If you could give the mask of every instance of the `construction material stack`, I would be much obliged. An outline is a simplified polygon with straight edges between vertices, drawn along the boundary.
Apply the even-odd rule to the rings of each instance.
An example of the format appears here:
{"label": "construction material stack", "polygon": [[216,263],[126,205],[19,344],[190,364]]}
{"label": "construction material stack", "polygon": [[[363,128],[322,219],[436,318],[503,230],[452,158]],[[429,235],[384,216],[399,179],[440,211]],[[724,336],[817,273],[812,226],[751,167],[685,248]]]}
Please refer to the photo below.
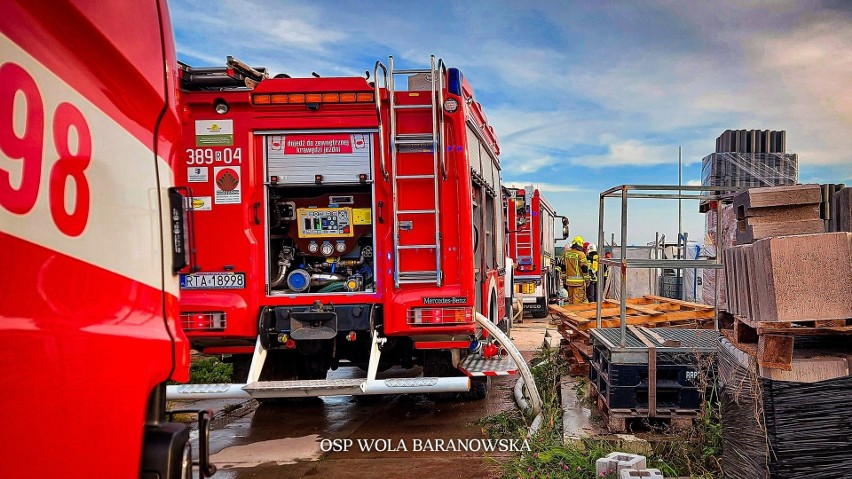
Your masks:
{"label": "construction material stack", "polygon": [[[726,316],[732,320],[732,329],[724,331],[719,348],[719,362],[723,423],[723,466],[727,477],[848,477],[848,471],[837,465],[848,461],[852,446],[848,439],[852,431],[844,405],[852,401],[852,378],[849,374],[852,347],[849,340],[852,333],[852,232],[822,232],[824,224],[820,216],[821,189],[818,184],[787,187],[753,188],[737,196],[733,203],[738,217],[737,245],[725,251],[723,257],[727,294]],[[838,220],[851,215],[842,200],[835,203]]]}
{"label": "construction material stack", "polygon": [[[793,153],[786,153],[786,130],[726,130],[717,138],[715,152],[702,158],[702,186],[734,187],[745,189],[752,187],[790,186],[797,184],[798,174],[798,156]],[[716,256],[717,244],[723,250],[738,243],[736,236],[736,215],[731,206],[725,204],[722,209],[721,219],[717,218],[715,206],[712,201],[701,201],[699,211],[706,213],[705,224],[705,246],[711,257]],[[703,274],[703,286],[702,297],[705,302],[712,303],[711,298],[716,297],[716,283],[719,282],[720,293],[716,302],[721,308],[726,304],[724,278],[719,278],[715,271],[705,270]],[[717,221],[722,221],[722,238],[716,238]]]}
{"label": "construction material stack", "polygon": [[800,185],[790,187],[784,186],[776,187],[754,188],[735,196],[733,204],[737,219],[736,244],[750,244],[757,240],[777,236],[796,234],[824,233],[824,222],[820,217],[821,191],[820,185]]}
{"label": "construction material stack", "polygon": [[848,187],[841,189],[834,193],[830,208],[830,213],[828,230],[832,232],[852,232],[852,188]]}
{"label": "construction material stack", "polygon": [[[627,325],[651,328],[660,327],[697,328],[712,328],[715,314],[712,306],[651,295],[626,299]],[[590,359],[593,355],[591,332],[596,326],[596,303],[585,303],[576,305],[549,305],[550,314],[560,317],[559,331],[563,338],[561,342],[561,350],[569,365],[569,372],[574,375],[590,375]],[[601,312],[601,327],[608,328],[618,327],[620,322],[620,308],[618,300],[604,299]]]}
{"label": "construction material stack", "polygon": [[591,331],[593,350],[591,364],[589,392],[595,399],[605,425],[612,433],[625,432],[630,421],[662,420],[675,428],[689,428],[693,418],[698,416],[707,386],[713,382],[713,365],[719,334],[714,330],[663,328],[651,328],[628,326],[624,345],[620,344],[620,328],[602,328]]}

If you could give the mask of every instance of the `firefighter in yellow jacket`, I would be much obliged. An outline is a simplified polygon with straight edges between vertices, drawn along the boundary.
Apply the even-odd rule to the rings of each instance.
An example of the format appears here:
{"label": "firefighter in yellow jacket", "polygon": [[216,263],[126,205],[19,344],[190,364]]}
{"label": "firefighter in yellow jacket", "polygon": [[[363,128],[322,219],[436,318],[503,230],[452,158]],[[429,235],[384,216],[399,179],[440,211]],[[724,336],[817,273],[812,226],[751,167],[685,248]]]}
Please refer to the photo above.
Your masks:
{"label": "firefighter in yellow jacket", "polygon": [[583,250],[584,241],[582,237],[577,236],[572,240],[570,248],[566,248],[563,254],[563,261],[565,269],[565,284],[568,291],[568,296],[569,304],[578,304],[587,302],[586,297],[587,278],[589,274],[589,269],[586,254]]}

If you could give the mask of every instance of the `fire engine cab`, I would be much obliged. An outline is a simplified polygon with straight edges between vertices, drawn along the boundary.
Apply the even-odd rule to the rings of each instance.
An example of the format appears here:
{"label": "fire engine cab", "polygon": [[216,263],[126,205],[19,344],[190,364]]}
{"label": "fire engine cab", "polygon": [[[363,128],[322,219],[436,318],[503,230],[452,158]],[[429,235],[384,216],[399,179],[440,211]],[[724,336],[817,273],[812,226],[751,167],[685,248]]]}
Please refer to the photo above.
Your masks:
{"label": "fire engine cab", "polygon": [[[475,325],[476,312],[507,328],[504,285],[506,275],[498,140],[464,75],[433,57],[426,69],[395,69],[393,58],[375,64],[372,77],[270,77],[264,68],[255,68],[229,57],[227,67],[199,68],[181,65],[181,94],[185,165],[177,170],[177,183],[184,186],[192,204],[192,261],[181,277],[181,314],[184,330],[195,348],[207,354],[226,355],[235,365],[235,385],[173,388],[169,396],[247,394],[256,397],[424,392],[467,392],[479,398],[487,393],[489,375],[515,373],[514,362],[500,354],[501,346]],[[422,376],[381,379],[381,372],[393,366],[422,367]],[[342,366],[361,367],[367,378],[327,379],[328,372]]]}
{"label": "fire engine cab", "polygon": [[[554,209],[534,186],[528,186],[522,189],[516,188],[508,188],[507,211],[509,230],[508,237],[509,253],[515,264],[514,284],[516,293],[520,293],[524,310],[536,318],[547,317],[549,300],[556,297],[561,287],[559,275],[555,268],[556,264],[555,245],[556,240],[568,238],[569,232],[569,223],[566,217],[557,215]],[[554,225],[557,218],[561,219],[561,238],[554,235]]]}

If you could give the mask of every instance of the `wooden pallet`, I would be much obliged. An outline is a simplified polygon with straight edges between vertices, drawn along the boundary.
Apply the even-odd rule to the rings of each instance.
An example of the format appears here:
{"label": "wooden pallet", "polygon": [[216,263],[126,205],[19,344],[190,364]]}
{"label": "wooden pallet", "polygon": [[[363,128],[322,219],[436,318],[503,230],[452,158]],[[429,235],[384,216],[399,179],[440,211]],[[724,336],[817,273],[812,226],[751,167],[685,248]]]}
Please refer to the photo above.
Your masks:
{"label": "wooden pallet", "polygon": [[[712,327],[715,316],[715,309],[711,306],[652,295],[647,295],[637,298],[630,298],[626,300],[627,325],[652,328],[657,327]],[[549,305],[550,313],[559,317],[561,321],[558,330],[563,337],[562,346],[562,355],[569,361],[569,373],[576,375],[589,374],[588,361],[592,353],[591,339],[589,332],[596,327],[596,302],[565,306]],[[601,326],[607,328],[620,326],[620,303],[616,300],[608,299],[602,304],[601,319]]]}
{"label": "wooden pallet", "polygon": [[779,369],[788,371],[792,370],[793,353],[796,336],[852,335],[852,319],[838,320],[822,320],[787,322],[776,321],[772,322],[756,322],[744,316],[734,316],[733,330],[722,331],[729,340],[741,350],[756,358],[760,366]]}
{"label": "wooden pallet", "polygon": [[627,432],[629,424],[637,422],[659,421],[668,424],[672,430],[687,430],[692,427],[694,419],[699,415],[699,411],[687,409],[659,408],[652,418],[648,409],[637,408],[631,409],[610,409],[603,398],[596,389],[595,385],[589,383],[589,395],[595,401],[603,423],[610,433],[620,433]]}

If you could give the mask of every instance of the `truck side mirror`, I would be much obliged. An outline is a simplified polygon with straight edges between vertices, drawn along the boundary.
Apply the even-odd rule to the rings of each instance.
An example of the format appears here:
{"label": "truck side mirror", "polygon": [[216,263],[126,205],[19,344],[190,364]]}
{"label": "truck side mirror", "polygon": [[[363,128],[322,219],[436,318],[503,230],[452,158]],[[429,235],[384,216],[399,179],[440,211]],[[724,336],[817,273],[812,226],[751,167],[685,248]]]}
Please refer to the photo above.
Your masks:
{"label": "truck side mirror", "polygon": [[568,238],[570,234],[569,224],[569,220],[568,218],[563,216],[559,216],[560,219],[561,217],[562,225],[562,235],[561,240],[564,240]]}

